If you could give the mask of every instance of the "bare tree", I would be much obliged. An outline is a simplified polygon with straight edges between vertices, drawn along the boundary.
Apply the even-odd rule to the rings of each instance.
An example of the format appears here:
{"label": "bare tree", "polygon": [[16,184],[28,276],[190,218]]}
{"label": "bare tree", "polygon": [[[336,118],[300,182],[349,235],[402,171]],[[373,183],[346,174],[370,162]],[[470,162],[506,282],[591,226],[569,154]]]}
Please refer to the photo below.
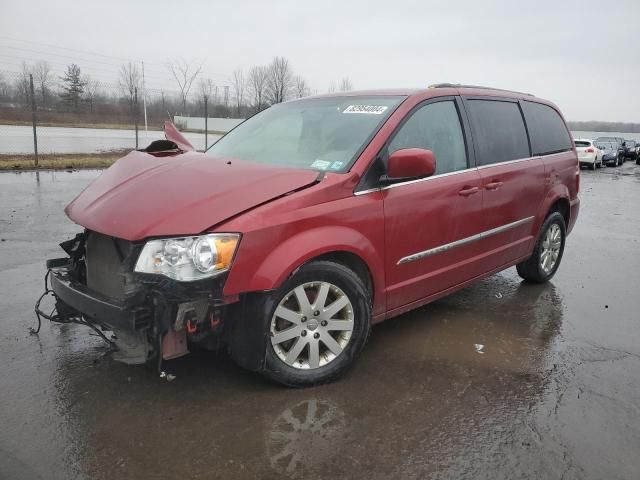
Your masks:
{"label": "bare tree", "polygon": [[8,98],[10,89],[9,85],[4,76],[1,72],[0,75],[0,98]]}
{"label": "bare tree", "polygon": [[97,81],[90,78],[90,76],[86,75],[83,80],[85,85],[84,90],[84,100],[88,103],[90,108],[90,112],[93,113],[95,100],[99,93],[99,85]]}
{"label": "bare tree", "polygon": [[296,98],[302,98],[308,96],[310,92],[309,86],[304,78],[298,75],[294,79],[294,90]]}
{"label": "bare tree", "polygon": [[241,108],[244,102],[246,82],[242,69],[238,69],[233,72],[232,77],[232,81],[233,91],[237,112],[237,116],[240,117],[241,113]]}
{"label": "bare tree", "polygon": [[343,77],[340,83],[339,89],[341,92],[345,92],[353,90],[353,85],[351,81],[348,77]]}
{"label": "bare tree", "polygon": [[328,93],[332,93],[336,92],[337,88],[336,86],[336,82],[333,80],[332,80],[329,85],[328,89]]}
{"label": "bare tree", "polygon": [[136,64],[130,61],[126,64],[123,64],[119,72],[119,77],[118,81],[119,87],[124,97],[125,97],[130,108],[133,112],[135,105],[136,88],[139,87],[141,78],[140,73]]}
{"label": "bare tree", "polygon": [[51,66],[47,61],[39,61],[34,66],[32,70],[35,84],[38,91],[42,99],[42,107],[46,107],[46,99],[53,81]]}
{"label": "bare tree", "polygon": [[201,78],[198,84],[198,96],[203,102],[206,97],[210,103],[215,103],[214,93],[215,91],[215,85],[212,79],[208,78]]}
{"label": "bare tree", "polygon": [[261,111],[265,105],[266,102],[267,88],[269,73],[268,67],[262,66],[254,66],[250,68],[248,75],[248,88],[252,99],[253,105],[256,111]]}
{"label": "bare tree", "polygon": [[293,83],[293,75],[288,60],[283,57],[275,57],[269,67],[267,88],[269,100],[272,104],[281,103],[287,98]]}
{"label": "bare tree", "polygon": [[26,107],[30,106],[30,83],[29,76],[31,73],[31,67],[23,60],[21,66],[21,71],[19,76],[15,83],[15,90],[17,91],[19,99],[23,104]]}
{"label": "bare tree", "polygon": [[201,64],[197,67],[190,64],[185,60],[180,58],[170,61],[166,66],[178,84],[183,109],[186,110],[187,99],[194,81],[201,72],[202,68]]}

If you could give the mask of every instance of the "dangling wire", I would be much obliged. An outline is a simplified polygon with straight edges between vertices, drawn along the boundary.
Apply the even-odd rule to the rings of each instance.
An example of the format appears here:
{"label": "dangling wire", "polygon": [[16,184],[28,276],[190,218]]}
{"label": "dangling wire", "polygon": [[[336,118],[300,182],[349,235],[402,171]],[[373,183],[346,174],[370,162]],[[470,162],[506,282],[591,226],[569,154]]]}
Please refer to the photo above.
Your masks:
{"label": "dangling wire", "polygon": [[114,342],[108,338],[106,336],[99,328],[92,323],[86,321],[82,314],[75,316],[67,316],[63,317],[58,314],[56,307],[48,314],[43,311],[40,306],[41,302],[47,295],[51,295],[57,301],[57,297],[54,291],[49,288],[49,277],[51,270],[48,270],[44,279],[45,292],[40,296],[35,305],[35,312],[38,323],[37,329],[30,327],[30,334],[38,334],[41,328],[43,318],[56,323],[72,323],[86,326],[92,329],[106,342],[111,346],[115,348]]}
{"label": "dangling wire", "polygon": [[49,287],[49,281],[50,270],[47,270],[44,279],[44,285],[45,289],[44,293],[40,296],[35,305],[35,312],[38,324],[36,329],[30,326],[29,330],[31,334],[38,334],[41,328],[42,322],[41,317],[42,317],[51,321],[54,317],[54,313],[56,312],[55,306],[49,315],[43,312],[40,308],[41,301],[48,295],[52,295],[55,299],[55,294]]}

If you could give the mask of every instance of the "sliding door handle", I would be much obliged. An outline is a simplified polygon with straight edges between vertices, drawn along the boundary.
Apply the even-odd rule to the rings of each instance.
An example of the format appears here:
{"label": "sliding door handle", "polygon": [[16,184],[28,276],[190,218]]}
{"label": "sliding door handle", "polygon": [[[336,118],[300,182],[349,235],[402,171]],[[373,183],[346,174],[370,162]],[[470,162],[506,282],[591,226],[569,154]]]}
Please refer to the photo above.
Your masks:
{"label": "sliding door handle", "polygon": [[459,195],[466,197],[474,194],[478,192],[480,188],[476,187],[466,187],[459,191]]}
{"label": "sliding door handle", "polygon": [[502,186],[503,184],[503,182],[497,181],[493,181],[495,182],[491,182],[485,185],[485,189],[490,190],[496,190]]}

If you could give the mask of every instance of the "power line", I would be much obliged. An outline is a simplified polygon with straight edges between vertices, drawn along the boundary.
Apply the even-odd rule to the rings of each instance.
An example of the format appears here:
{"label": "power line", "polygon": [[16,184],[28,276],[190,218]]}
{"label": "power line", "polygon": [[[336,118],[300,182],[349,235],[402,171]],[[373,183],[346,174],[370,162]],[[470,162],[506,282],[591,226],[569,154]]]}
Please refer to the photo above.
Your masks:
{"label": "power line", "polygon": [[[138,63],[142,59],[135,59],[103,54],[91,51],[59,46],[51,44],[17,39],[0,35],[0,39],[21,42],[41,47],[65,50],[71,52],[114,59],[122,62],[122,61]],[[122,63],[115,64],[111,62],[107,62],[93,59],[87,59],[69,55],[64,55],[59,53],[49,52],[8,45],[0,45],[9,48],[45,55],[51,55],[68,59],[87,62],[100,63],[105,65],[121,67]],[[145,61],[145,65],[153,70],[157,67],[165,71],[166,65],[154,62]],[[209,72],[202,72],[203,75],[214,80],[220,81],[221,74],[212,74]]]}
{"label": "power line", "polygon": [[130,60],[123,57],[119,57],[110,55],[107,55],[91,51],[71,48],[59,46],[51,44],[20,39],[4,36],[0,36],[0,39],[2,39],[20,42],[36,45],[44,46],[54,48],[75,52],[79,52],[101,57],[110,58],[121,60]]}

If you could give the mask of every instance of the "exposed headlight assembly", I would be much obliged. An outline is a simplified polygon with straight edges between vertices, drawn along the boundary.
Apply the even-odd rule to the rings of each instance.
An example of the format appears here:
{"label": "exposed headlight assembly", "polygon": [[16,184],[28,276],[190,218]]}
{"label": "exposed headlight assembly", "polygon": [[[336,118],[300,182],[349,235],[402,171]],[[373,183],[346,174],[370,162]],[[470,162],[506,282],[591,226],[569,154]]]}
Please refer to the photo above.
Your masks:
{"label": "exposed headlight assembly", "polygon": [[239,234],[224,234],[217,233],[205,235],[151,240],[145,244],[135,265],[135,272],[163,275],[178,281],[194,281],[212,277],[228,270],[232,261],[240,238]]}

